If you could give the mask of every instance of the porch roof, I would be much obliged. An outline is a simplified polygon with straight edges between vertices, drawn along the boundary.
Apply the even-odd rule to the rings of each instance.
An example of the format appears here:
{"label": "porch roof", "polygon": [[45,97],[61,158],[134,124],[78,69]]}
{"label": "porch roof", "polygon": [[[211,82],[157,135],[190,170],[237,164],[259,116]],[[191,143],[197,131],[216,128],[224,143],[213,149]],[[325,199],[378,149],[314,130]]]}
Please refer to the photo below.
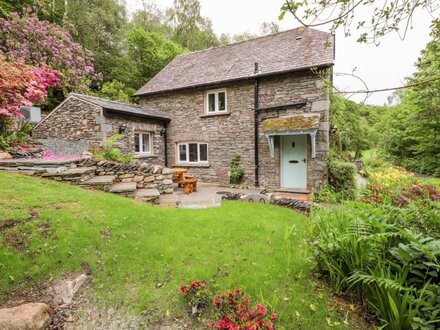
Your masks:
{"label": "porch roof", "polygon": [[320,114],[301,114],[303,115],[298,115],[267,119],[262,124],[262,132],[266,134],[277,135],[285,135],[282,133],[287,133],[301,131],[314,131],[319,128]]}

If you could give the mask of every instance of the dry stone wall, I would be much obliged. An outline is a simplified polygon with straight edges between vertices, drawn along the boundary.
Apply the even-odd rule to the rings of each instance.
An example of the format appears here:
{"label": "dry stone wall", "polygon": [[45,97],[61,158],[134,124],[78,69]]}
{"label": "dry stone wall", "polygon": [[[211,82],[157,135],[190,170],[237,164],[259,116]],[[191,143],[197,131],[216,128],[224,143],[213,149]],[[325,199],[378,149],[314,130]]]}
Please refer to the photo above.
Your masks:
{"label": "dry stone wall", "polygon": [[157,189],[160,194],[173,194],[173,184],[172,180],[173,176],[171,169],[158,165],[151,165],[145,162],[133,164],[122,164],[104,160],[100,161],[89,158],[84,159],[57,161],[34,160],[24,159],[0,160],[0,171],[11,171],[24,174],[49,178],[58,181],[67,182],[75,184],[85,184],[87,180],[97,176],[115,176],[110,184],[122,182],[123,183],[136,183],[136,189]]}
{"label": "dry stone wall", "polygon": [[86,167],[95,167],[95,175],[101,176],[108,175],[112,175],[116,176],[115,182],[119,182],[128,183],[135,182],[138,189],[146,188],[147,189],[156,189],[163,194],[169,194],[173,193],[173,184],[172,180],[173,176],[171,169],[158,165],[151,165],[145,162],[136,164],[122,164],[104,160],[100,161],[92,159],[84,159],[73,162],[72,166],[77,168]]}

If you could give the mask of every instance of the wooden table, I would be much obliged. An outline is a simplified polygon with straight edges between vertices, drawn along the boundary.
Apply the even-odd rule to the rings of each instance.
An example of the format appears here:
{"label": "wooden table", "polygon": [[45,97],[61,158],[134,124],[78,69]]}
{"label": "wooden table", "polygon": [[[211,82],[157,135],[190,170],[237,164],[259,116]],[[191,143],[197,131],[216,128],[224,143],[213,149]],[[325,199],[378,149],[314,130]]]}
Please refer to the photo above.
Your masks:
{"label": "wooden table", "polygon": [[184,181],[185,179],[185,174],[186,172],[187,174],[188,170],[184,168],[173,168],[172,171],[177,177],[174,179],[173,180],[174,183],[178,183],[178,184]]}

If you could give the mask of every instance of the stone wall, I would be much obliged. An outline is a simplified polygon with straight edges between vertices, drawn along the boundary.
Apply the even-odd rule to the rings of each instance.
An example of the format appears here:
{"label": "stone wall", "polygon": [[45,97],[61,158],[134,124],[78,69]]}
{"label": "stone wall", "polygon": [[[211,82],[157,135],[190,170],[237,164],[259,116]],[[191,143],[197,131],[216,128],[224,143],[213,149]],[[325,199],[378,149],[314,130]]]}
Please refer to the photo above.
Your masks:
{"label": "stone wall", "polygon": [[[189,167],[189,172],[204,181],[223,183],[228,183],[229,179],[230,161],[233,156],[238,153],[241,157],[241,162],[245,170],[244,180],[252,183],[254,174],[253,119],[253,85],[248,82],[242,82],[229,85],[227,91],[228,114],[206,116],[204,105],[205,90],[193,90],[148,96],[146,104],[162,111],[172,118],[168,128],[168,161],[170,166]],[[178,142],[208,142],[208,165],[195,165],[179,164],[177,157],[177,146]]]}
{"label": "stone wall", "polygon": [[[150,95],[141,98],[141,103],[157,108],[171,117],[168,132],[168,160],[170,166],[188,167],[190,172],[204,181],[222,183],[229,183],[228,173],[230,168],[230,160],[234,154],[239,154],[241,158],[241,163],[245,170],[244,182],[250,185],[254,184],[255,175],[254,150],[254,80],[248,80],[214,88],[226,87],[227,93],[228,113],[214,116],[206,116],[204,106],[204,99],[207,89],[198,89]],[[264,119],[287,115],[307,113],[321,113],[320,127],[316,139],[316,159],[311,159],[311,152],[310,137],[308,137],[308,190],[318,187],[327,181],[327,162],[329,150],[328,130],[329,126],[329,103],[327,93],[323,90],[320,78],[308,72],[281,75],[260,79],[259,99],[260,107],[276,106],[299,100],[308,100],[304,107],[279,110],[261,111],[259,115],[260,126]],[[280,138],[275,138],[275,158],[271,158],[267,139],[260,132],[259,141],[259,158],[260,164],[259,177],[260,185],[270,188],[280,188]],[[208,142],[209,165],[178,164],[176,147],[178,142]]]}
{"label": "stone wall", "polygon": [[69,160],[53,160],[23,159],[0,160],[0,170],[17,172],[29,175],[46,177],[54,180],[84,185],[86,181],[96,176],[102,176],[107,175],[116,177],[109,184],[121,182],[127,183],[136,182],[136,189],[157,189],[162,194],[169,194],[173,193],[172,173],[171,169],[158,165],[151,165],[145,162],[133,164],[122,164],[109,161],[99,161],[89,158]]}
{"label": "stone wall", "polygon": [[[312,160],[311,149],[311,138],[307,134],[307,188],[311,190],[319,187],[327,182],[327,163],[329,155],[329,110],[330,104],[328,95],[323,89],[323,85],[321,79],[311,74],[301,73],[303,74],[286,75],[276,78],[266,78],[261,80],[260,85],[260,107],[265,107],[276,106],[298,100],[306,100],[306,105],[301,107],[294,107],[284,110],[273,110],[261,112],[259,116],[260,128],[262,122],[266,119],[278,117],[308,113],[320,114],[320,125],[316,137],[316,157]],[[260,164],[260,185],[268,187],[280,187],[280,168],[281,156],[280,151],[281,137],[275,137],[275,157],[271,159],[269,146],[267,140],[264,135],[260,134],[259,144]]]}
{"label": "stone wall", "polygon": [[124,152],[134,152],[134,132],[140,132],[151,133],[153,150],[152,155],[139,154],[134,157],[148,163],[149,165],[158,164],[165,165],[164,142],[164,137],[160,134],[164,127],[163,122],[159,121],[136,117],[123,116],[112,114],[105,114],[105,121],[107,128],[106,136],[109,137],[115,134],[119,134],[119,129],[122,125],[126,128],[124,133],[125,137],[117,141],[117,147],[121,149]]}
{"label": "stone wall", "polygon": [[97,147],[102,145],[101,125],[99,123],[99,118],[101,115],[101,108],[73,97],[70,97],[62,104],[35,127],[32,134],[33,138],[47,140],[51,139],[65,141],[72,141],[82,143],[86,143],[91,147]]}
{"label": "stone wall", "polygon": [[77,168],[86,167],[95,167],[95,175],[99,176],[108,175],[115,175],[116,177],[115,182],[122,182],[126,183],[135,182],[138,189],[146,188],[149,189],[158,189],[161,194],[169,194],[173,193],[173,185],[172,181],[173,175],[171,169],[158,165],[151,165],[145,162],[134,164],[122,164],[104,160],[100,161],[92,159],[82,159],[74,162],[72,166]]}
{"label": "stone wall", "polygon": [[90,150],[90,146],[88,142],[84,140],[76,141],[66,141],[59,139],[52,138],[50,139],[36,139],[46,150],[50,150],[56,154],[67,155],[81,155],[86,151]]}

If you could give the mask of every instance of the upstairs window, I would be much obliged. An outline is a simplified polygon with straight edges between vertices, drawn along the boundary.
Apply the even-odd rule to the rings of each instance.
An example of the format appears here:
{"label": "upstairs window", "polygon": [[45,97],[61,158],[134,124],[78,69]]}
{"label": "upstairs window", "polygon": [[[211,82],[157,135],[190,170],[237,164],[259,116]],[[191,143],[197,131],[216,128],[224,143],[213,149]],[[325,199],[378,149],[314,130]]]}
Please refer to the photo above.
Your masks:
{"label": "upstairs window", "polygon": [[227,112],[227,97],[226,90],[224,89],[222,90],[208,91],[206,94],[205,101],[206,113],[211,114]]}
{"label": "upstairs window", "polygon": [[135,132],[134,137],[134,143],[135,151],[136,153],[151,154],[152,147],[151,146],[152,141],[151,137],[151,133],[139,132]]}
{"label": "upstairs window", "polygon": [[178,159],[180,163],[208,163],[208,143],[178,143]]}

